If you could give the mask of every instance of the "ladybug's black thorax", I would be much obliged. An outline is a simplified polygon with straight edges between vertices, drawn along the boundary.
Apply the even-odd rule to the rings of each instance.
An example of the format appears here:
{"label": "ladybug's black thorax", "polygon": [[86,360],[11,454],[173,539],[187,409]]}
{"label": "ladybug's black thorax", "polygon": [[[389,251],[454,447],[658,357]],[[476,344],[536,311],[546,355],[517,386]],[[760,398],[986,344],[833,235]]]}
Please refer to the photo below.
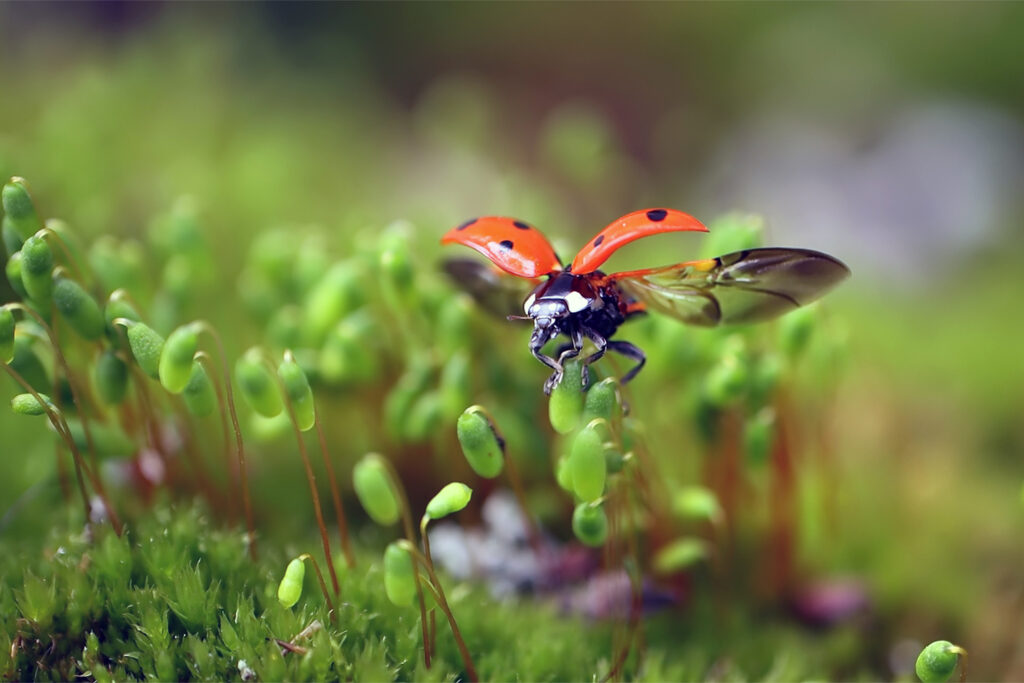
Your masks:
{"label": "ladybug's black thorax", "polygon": [[588,336],[590,331],[604,338],[610,337],[626,318],[626,297],[614,283],[606,282],[604,274],[599,272],[578,275],[565,271],[553,276],[536,288],[526,302],[527,314],[533,305],[539,304],[543,307],[564,307],[565,314],[557,319],[556,325],[560,332],[570,335],[577,330]]}

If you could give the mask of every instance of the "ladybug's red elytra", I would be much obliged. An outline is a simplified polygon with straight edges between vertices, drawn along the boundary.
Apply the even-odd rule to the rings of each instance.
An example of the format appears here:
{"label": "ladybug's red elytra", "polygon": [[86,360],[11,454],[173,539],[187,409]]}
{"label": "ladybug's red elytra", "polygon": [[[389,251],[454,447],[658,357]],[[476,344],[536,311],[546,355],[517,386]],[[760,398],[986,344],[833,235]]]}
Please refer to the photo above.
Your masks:
{"label": "ladybug's red elytra", "polygon": [[[535,285],[523,304],[524,315],[509,315],[510,319],[532,319],[534,327],[529,346],[531,353],[554,371],[543,386],[546,394],[561,381],[564,362],[581,354],[584,340],[589,338],[597,349],[583,360],[583,383],[589,383],[588,367],[611,349],[637,362],[620,380],[628,383],[643,366],[647,358],[639,348],[629,342],[609,339],[628,318],[652,308],[692,325],[712,326],[724,323],[748,323],[771,319],[819,298],[851,273],[842,262],[822,252],[792,248],[764,248],[748,249],[713,258],[684,262],[656,268],[606,274],[597,269],[620,247],[644,236],[673,231],[707,231],[706,227],[691,215],[671,209],[656,208],[637,211],[617,219],[589,241],[577,254],[569,266],[564,266],[545,237],[530,224],[513,218],[485,217],[468,220],[442,236],[442,244],[461,243],[481,253],[502,271],[519,278],[518,283]],[[507,306],[507,279],[477,261],[453,260],[446,263],[446,271],[479,301],[492,308]],[[542,353],[543,345],[563,333],[571,341],[554,357]]]}

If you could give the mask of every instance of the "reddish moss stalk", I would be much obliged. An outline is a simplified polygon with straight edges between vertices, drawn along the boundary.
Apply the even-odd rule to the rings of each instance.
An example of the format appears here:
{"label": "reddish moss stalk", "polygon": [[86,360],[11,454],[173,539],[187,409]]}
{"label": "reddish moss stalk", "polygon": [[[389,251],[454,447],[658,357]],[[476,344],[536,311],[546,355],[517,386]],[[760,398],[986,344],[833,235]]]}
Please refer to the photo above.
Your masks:
{"label": "reddish moss stalk", "polygon": [[350,569],[355,567],[356,562],[349,535],[347,521],[344,511],[341,496],[328,450],[325,436],[319,416],[319,411],[315,409],[314,418],[319,444],[330,486],[340,539],[347,565]]}

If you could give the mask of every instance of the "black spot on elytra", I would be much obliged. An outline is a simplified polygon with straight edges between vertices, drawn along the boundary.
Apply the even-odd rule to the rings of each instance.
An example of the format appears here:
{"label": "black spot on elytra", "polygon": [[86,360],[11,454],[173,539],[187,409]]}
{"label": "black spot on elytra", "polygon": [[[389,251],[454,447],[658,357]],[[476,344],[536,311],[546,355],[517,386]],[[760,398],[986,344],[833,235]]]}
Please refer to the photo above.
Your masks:
{"label": "black spot on elytra", "polygon": [[667,211],[664,209],[653,209],[646,212],[647,218],[652,221],[657,222],[663,221],[667,215]]}
{"label": "black spot on elytra", "polygon": [[529,230],[530,226],[526,223],[521,221],[515,220],[517,221],[513,221],[513,225],[517,228],[521,230]]}
{"label": "black spot on elytra", "polygon": [[476,222],[479,218],[473,218],[463,223],[457,227],[457,230],[463,230],[467,228]]}
{"label": "black spot on elytra", "polygon": [[600,235],[594,240],[593,245],[594,247],[598,247],[604,240],[604,234]]}
{"label": "black spot on elytra", "polygon": [[499,243],[499,246],[507,250],[511,250],[514,246],[513,241],[509,240],[504,240]]}

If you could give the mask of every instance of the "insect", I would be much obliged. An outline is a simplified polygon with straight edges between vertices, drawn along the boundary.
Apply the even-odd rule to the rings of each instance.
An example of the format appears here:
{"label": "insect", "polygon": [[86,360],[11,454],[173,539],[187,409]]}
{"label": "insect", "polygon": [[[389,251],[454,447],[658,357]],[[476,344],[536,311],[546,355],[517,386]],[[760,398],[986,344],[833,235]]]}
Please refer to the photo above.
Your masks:
{"label": "insect", "polygon": [[[449,274],[486,307],[506,307],[516,283],[534,286],[522,304],[524,315],[511,315],[507,318],[532,320],[534,326],[529,345],[530,352],[553,371],[543,387],[547,394],[561,381],[565,361],[581,355],[585,338],[592,340],[595,350],[582,360],[584,386],[589,382],[589,366],[611,350],[636,362],[622,378],[623,384],[634,378],[647,361],[642,349],[624,340],[610,340],[623,322],[648,310],[657,310],[692,325],[711,326],[726,323],[749,323],[771,319],[817,299],[850,274],[848,268],[837,259],[817,251],[792,248],[752,248],[716,257],[654,268],[606,274],[598,269],[618,248],[640,238],[671,231],[708,231],[696,218],[676,210],[656,208],[632,212],[614,221],[587,243],[565,267],[545,237],[529,223],[506,217],[478,217],[455,227],[441,238],[442,244],[459,243],[478,251],[514,280],[477,261],[459,259],[445,263]],[[554,357],[542,353],[544,345],[562,333],[570,340]]]}

